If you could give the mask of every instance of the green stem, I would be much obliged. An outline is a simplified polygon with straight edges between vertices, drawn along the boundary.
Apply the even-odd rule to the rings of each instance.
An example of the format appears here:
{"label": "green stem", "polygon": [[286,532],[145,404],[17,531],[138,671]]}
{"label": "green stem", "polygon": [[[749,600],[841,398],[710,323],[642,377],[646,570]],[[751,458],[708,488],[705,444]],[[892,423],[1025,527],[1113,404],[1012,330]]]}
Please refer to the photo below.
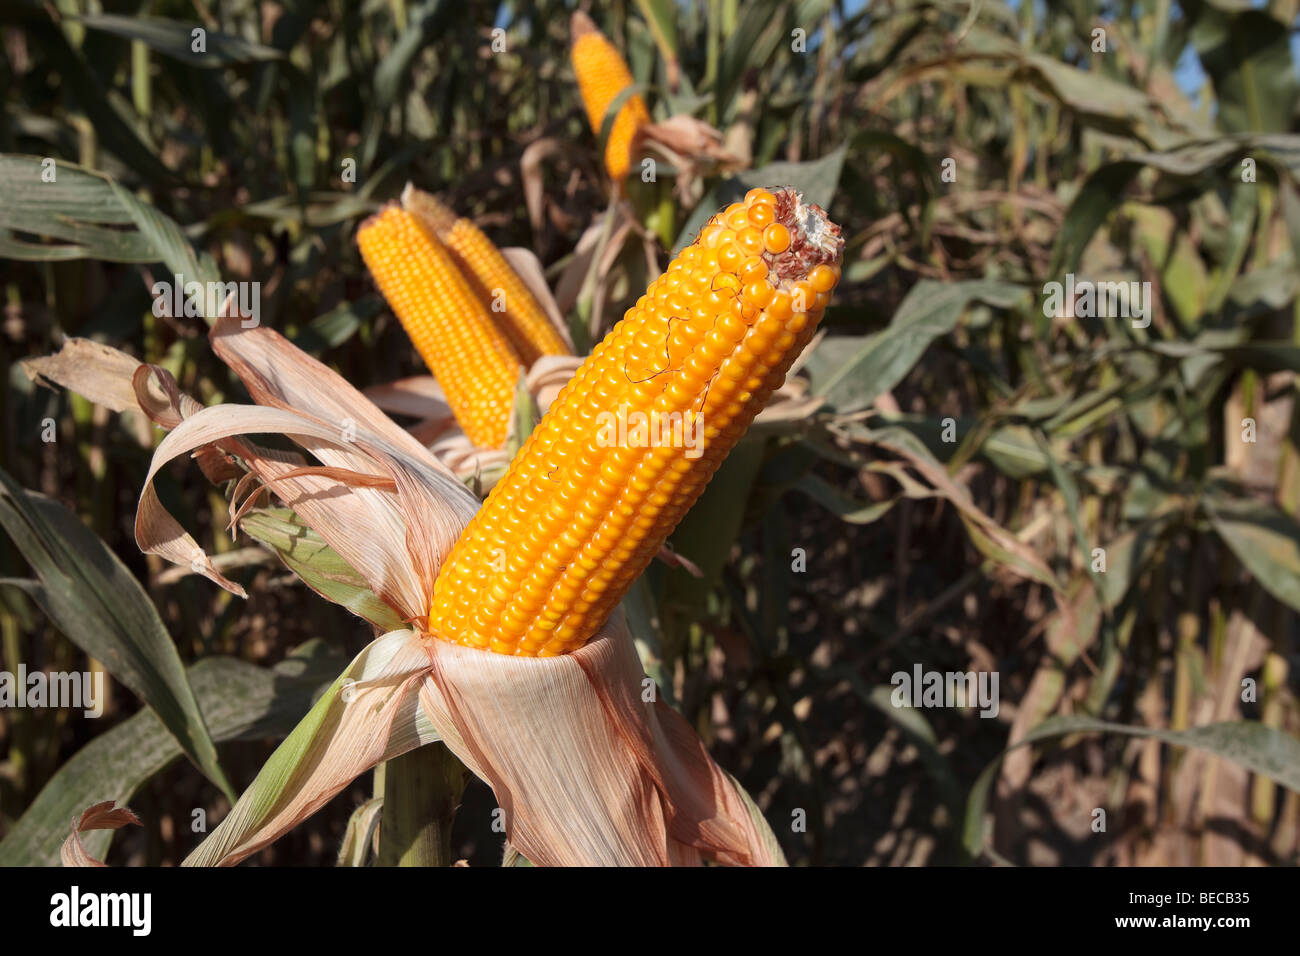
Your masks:
{"label": "green stem", "polygon": [[147,120],[151,113],[151,91],[149,71],[150,65],[150,54],[148,46],[141,41],[136,40],[131,43],[131,70],[133,102],[136,110],[142,118]]}
{"label": "green stem", "polygon": [[381,820],[377,866],[448,866],[452,864],[451,831],[468,776],[467,770],[442,742],[437,742],[387,761],[381,776],[377,771],[376,785],[382,785],[384,801]]}

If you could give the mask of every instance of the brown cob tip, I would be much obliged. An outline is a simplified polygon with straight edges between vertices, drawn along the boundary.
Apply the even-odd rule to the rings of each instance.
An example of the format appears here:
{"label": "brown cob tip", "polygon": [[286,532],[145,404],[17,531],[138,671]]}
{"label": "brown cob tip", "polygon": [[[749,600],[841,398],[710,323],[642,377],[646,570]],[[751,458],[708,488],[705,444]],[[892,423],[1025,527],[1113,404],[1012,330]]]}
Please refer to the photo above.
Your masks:
{"label": "brown cob tip", "polygon": [[790,246],[785,252],[774,254],[769,252],[764,254],[772,277],[779,281],[782,287],[803,277],[817,265],[837,263],[841,258],[844,244],[840,226],[831,221],[824,210],[816,204],[805,203],[800,193],[793,187],[787,186],[770,189],[776,199],[774,220],[789,229]]}
{"label": "brown cob tip", "polygon": [[571,18],[571,43],[575,43],[583,36],[593,33],[599,33],[599,29],[587,14],[579,10],[574,12]]}

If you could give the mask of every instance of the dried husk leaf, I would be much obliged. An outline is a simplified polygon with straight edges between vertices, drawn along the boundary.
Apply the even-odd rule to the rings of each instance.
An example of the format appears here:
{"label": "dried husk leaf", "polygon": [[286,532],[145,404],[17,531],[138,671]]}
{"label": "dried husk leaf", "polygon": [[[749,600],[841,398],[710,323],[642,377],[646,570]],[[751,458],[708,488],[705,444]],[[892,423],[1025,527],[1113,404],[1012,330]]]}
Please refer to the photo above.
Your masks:
{"label": "dried husk leaf", "polygon": [[535,400],[541,413],[545,414],[561,390],[572,378],[582,364],[583,358],[575,356],[541,356],[533,365],[527,373],[527,388]]}
{"label": "dried husk leaf", "polygon": [[420,375],[366,388],[363,394],[384,412],[425,419],[444,417],[455,420],[443,392],[432,375]]}
{"label": "dried husk leaf", "polygon": [[431,446],[431,450],[441,458],[463,482],[477,482],[483,492],[489,491],[504,472],[512,456],[506,449],[485,449],[477,446],[460,431],[440,438]]}
{"label": "dried husk leaf", "polygon": [[380,762],[439,739],[430,724],[421,714],[415,689],[427,678],[429,664],[425,640],[409,629],[385,634],[365,648],[273,754],[221,824],[183,861],[186,866],[232,865],[263,848],[316,811],[355,778]]}
{"label": "dried husk leaf", "polygon": [[210,331],[210,339],[214,352],[239,376],[256,402],[261,405],[296,411],[342,428],[349,422],[354,423],[357,431],[369,433],[403,455],[409,465],[415,463],[446,475],[445,469],[429,451],[386,415],[363,394],[330,368],[303,352],[274,330],[259,326],[245,328],[237,317],[225,316],[217,320]]}
{"label": "dried husk leaf", "polygon": [[140,825],[140,819],[129,809],[116,807],[114,801],[110,800],[92,806],[83,811],[80,817],[72,821],[70,835],[63,844],[61,850],[61,860],[65,867],[106,867],[105,863],[89,855],[80,837],[80,833],[91,830],[116,830],[129,824]]}
{"label": "dried husk leaf", "polygon": [[[455,422],[433,376],[419,376],[371,388],[365,393],[379,407],[386,411],[423,419],[407,431],[419,440],[427,439],[429,451],[462,482],[479,481],[483,490],[489,490],[508,464],[511,456],[507,451],[480,447],[473,444]],[[583,362],[581,356],[540,356],[527,372],[525,386],[543,415]]]}
{"label": "dried husk leaf", "polygon": [[434,674],[420,689],[421,704],[451,750],[492,788],[504,812],[508,841],[535,865],[676,865],[698,862],[701,856],[734,865],[780,865],[765,825],[751,815],[737,787],[709,756],[702,742],[682,717],[659,700],[642,701],[643,689],[653,686],[645,676],[620,613],[591,642],[573,654],[551,658],[526,658],[497,655],[436,640],[430,643]]}
{"label": "dried husk leaf", "polygon": [[669,118],[643,127],[639,133],[643,145],[661,154],[678,172],[673,190],[680,198],[693,203],[699,201],[701,190],[700,185],[706,172],[715,169],[727,170],[741,167],[742,161],[727,150],[722,133],[705,122],[687,114],[675,114]]}
{"label": "dried husk leaf", "polygon": [[88,339],[68,338],[59,352],[53,355],[22,361],[22,367],[30,380],[46,385],[55,384],[72,390],[94,403],[118,412],[139,410],[131,379],[140,361],[124,352]]}
{"label": "dried husk leaf", "polygon": [[[242,591],[219,574],[199,548],[160,505],[151,481],[162,463],[190,450],[214,444],[231,451],[364,577],[373,590],[407,620],[417,620],[425,613],[429,588],[439,564],[479,504],[472,494],[423,446],[341,378],[269,329],[243,328],[235,318],[219,318],[211,331],[214,349],[235,369],[252,394],[272,407],[225,406],[189,413],[189,406],[174,407],[175,430],[158,447],[137,515],[137,541],[143,549],[179,563],[189,564],[235,594]],[[306,472],[300,459],[234,439],[237,434],[284,433],[309,452],[326,467]],[[375,475],[393,484],[389,487],[376,486]]]}
{"label": "dried husk leaf", "polygon": [[[391,632],[369,645],[277,751],[217,830],[185,861],[185,865],[232,865],[260,849],[321,807],[354,778],[379,762],[441,738],[463,763],[491,785],[504,812],[508,841],[536,865],[698,865],[704,858],[735,865],[784,865],[779,848],[757,809],[733,780],[715,764],[688,723],[662,702],[641,700],[647,682],[621,618],[576,654],[555,658],[515,658],[462,647],[409,631]],[[354,679],[348,702],[342,693],[347,679]]]}
{"label": "dried husk leaf", "polygon": [[[390,632],[368,646],[275,753],[221,825],[185,862],[189,865],[233,864],[264,847],[373,765],[439,737],[492,787],[506,813],[509,840],[538,865],[682,865],[713,859],[726,864],[771,865],[783,863],[771,832],[734,782],[716,765],[686,721],[652,695],[625,624],[618,614],[592,642],[574,654],[558,658],[515,658],[469,649],[408,630]],[[159,503],[151,482],[163,464],[193,449],[238,458],[359,572],[388,604],[411,620],[421,619],[441,560],[478,504],[433,456],[346,383],[325,378],[319,365],[278,336],[217,324],[214,344],[258,399],[279,407],[219,406],[200,410],[160,369],[133,370],[136,400],[157,422],[173,429],[157,449],[136,519],[140,547],[185,564],[203,553]],[[233,436],[268,433],[286,434],[324,465],[304,470],[302,457],[268,450]],[[337,423],[348,416],[357,424],[355,440],[344,440]],[[233,590],[209,563],[199,570]]]}
{"label": "dried husk leaf", "polygon": [[548,158],[567,153],[567,144],[558,138],[544,137],[533,142],[524,151],[520,160],[520,171],[530,223],[534,236],[540,238],[545,222],[545,196],[542,163]]}
{"label": "dried husk leaf", "polygon": [[[168,462],[198,447],[228,440],[247,466],[359,573],[379,596],[408,620],[425,611],[430,577],[421,573],[411,553],[418,547],[424,547],[426,564],[436,568],[477,504],[460,484],[447,480],[470,500],[451,498],[451,505],[418,483],[393,455],[359,433],[353,450],[342,449],[337,429],[281,409],[228,405],[202,409],[179,424],[160,444],[155,453],[137,511],[136,540],[141,549],[180,564],[190,564],[222,586],[242,595],[242,589],[219,574],[193,539],[162,506],[152,485],[157,472]],[[299,466],[270,451],[232,440],[239,434],[285,434],[323,459],[339,450],[338,460],[350,461],[366,453],[368,466],[363,478],[380,468],[396,484],[397,494],[377,488],[352,487],[331,474],[299,473]],[[415,545],[407,519],[408,510],[421,509],[427,534]]]}

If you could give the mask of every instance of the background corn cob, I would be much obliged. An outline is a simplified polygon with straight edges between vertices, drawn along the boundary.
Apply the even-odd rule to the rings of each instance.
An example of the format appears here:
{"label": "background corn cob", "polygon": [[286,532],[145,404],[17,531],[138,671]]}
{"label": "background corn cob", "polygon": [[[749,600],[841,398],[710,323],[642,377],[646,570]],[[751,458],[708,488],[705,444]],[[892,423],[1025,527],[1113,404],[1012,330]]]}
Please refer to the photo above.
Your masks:
{"label": "background corn cob", "polygon": [[[571,351],[548,316],[503,255],[485,234],[468,219],[460,217],[430,194],[408,185],[402,195],[403,206],[443,243],[464,277],[487,310],[490,317],[496,320],[525,366],[530,367],[541,355],[568,355]],[[494,311],[493,305],[500,298],[505,312]]]}
{"label": "background corn cob", "polygon": [[358,244],[366,265],[424,361],[437,379],[460,426],[476,446],[498,448],[504,443],[521,360],[500,329],[493,323],[444,248],[410,213],[392,204],[362,224],[358,232]]}
{"label": "background corn cob", "polygon": [[[599,137],[606,112],[617,95],[634,83],[627,65],[615,47],[597,28],[587,15],[579,11],[574,13],[571,22],[571,59],[585,109],[592,129]],[[641,128],[649,123],[649,113],[640,95],[632,95],[622,106],[614,121],[607,143],[605,157],[607,171],[614,182],[620,184],[628,173],[634,141]]]}
{"label": "background corn cob", "polygon": [[[440,638],[508,654],[549,656],[577,649],[592,636],[665,541],[811,337],[837,280],[843,243],[838,229],[817,206],[805,206],[793,190],[755,190],[711,219],[695,242],[679,255],[600,344],[561,393],[453,549],[434,585],[428,629]],[[608,423],[621,410],[681,415],[687,437],[699,416],[703,447],[634,447],[635,441],[611,442]]]}

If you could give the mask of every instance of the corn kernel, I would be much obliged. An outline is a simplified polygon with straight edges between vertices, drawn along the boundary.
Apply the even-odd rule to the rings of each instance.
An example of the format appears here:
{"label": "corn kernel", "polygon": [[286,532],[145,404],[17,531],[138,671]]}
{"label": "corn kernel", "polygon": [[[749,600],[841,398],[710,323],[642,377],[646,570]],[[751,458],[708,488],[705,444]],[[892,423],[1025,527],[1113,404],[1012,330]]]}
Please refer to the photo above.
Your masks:
{"label": "corn kernel", "polygon": [[762,236],[763,248],[770,254],[777,255],[786,251],[790,245],[790,233],[788,228],[781,223],[773,222],[764,229]]}

